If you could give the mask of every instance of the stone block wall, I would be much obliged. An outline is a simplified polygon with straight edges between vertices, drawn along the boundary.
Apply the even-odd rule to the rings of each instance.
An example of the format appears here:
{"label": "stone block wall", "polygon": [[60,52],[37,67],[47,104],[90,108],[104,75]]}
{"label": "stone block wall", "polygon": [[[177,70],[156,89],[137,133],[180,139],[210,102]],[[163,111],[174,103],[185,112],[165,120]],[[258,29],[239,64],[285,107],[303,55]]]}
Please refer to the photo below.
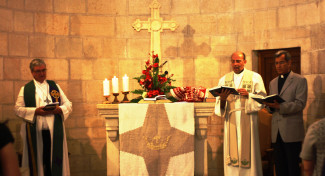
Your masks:
{"label": "stone block wall", "polygon": [[[99,118],[95,105],[102,102],[102,81],[106,78],[110,79],[114,76],[121,78],[125,73],[131,78],[139,75],[148,57],[150,46],[150,34],[145,30],[138,32],[132,29],[132,23],[137,19],[144,21],[150,17],[149,5],[152,0],[45,0],[0,0],[0,91],[0,120],[10,119],[9,126],[16,139],[15,144],[17,151],[21,152],[22,144],[19,134],[21,121],[14,115],[13,108],[20,88],[32,78],[28,66],[29,62],[36,57],[42,58],[46,61],[48,68],[48,78],[58,82],[73,104],[74,111],[69,119],[65,122],[70,154],[71,175],[106,175],[105,129],[103,119]],[[325,46],[324,39],[325,29],[325,0],[319,0],[206,0],[161,0],[161,17],[165,20],[173,19],[180,25],[174,32],[165,29],[161,35],[162,59],[168,61],[164,68],[175,75],[175,86],[198,86],[211,87],[216,86],[220,77],[231,70],[230,63],[230,55],[237,50],[241,50],[246,53],[248,62],[247,68],[257,71],[257,59],[254,54],[255,50],[295,47],[301,47],[301,71],[308,81],[309,90],[308,95],[308,103],[304,111],[304,116],[307,126],[316,120],[325,117],[325,70],[324,52]],[[211,119],[211,127],[208,134],[210,150],[209,175],[222,175],[222,164],[220,160],[222,141],[222,122]],[[130,90],[140,87],[135,80],[130,80]],[[123,84],[120,80],[120,91]],[[128,97],[134,98],[135,94]]]}

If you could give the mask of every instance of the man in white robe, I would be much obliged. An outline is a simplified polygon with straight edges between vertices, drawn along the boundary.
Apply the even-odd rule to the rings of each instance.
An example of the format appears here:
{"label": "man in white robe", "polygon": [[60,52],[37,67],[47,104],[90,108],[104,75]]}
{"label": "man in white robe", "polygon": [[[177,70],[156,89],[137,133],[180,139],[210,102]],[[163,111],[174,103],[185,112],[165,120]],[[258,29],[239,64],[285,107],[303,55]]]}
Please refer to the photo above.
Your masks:
{"label": "man in white robe", "polygon": [[[256,73],[243,68],[246,63],[245,53],[238,51],[231,55],[231,63],[233,71],[220,78],[218,86],[223,86],[234,87],[240,95],[236,95],[230,94],[230,91],[223,89],[221,93],[216,93],[219,95],[216,100],[215,114],[225,119],[224,128],[224,171],[226,176],[259,176],[263,175],[262,170],[261,158],[259,142],[258,127],[258,117],[257,113],[263,106],[251,98],[254,97],[264,97],[266,93],[262,77],[257,73]],[[231,129],[234,129],[230,135]],[[233,146],[229,144],[233,142]]]}
{"label": "man in white robe", "polygon": [[[72,111],[72,103],[67,98],[61,88],[53,81],[46,80],[46,65],[44,61],[40,59],[35,59],[31,61],[30,66],[31,72],[35,80],[33,80],[21,88],[16,102],[15,109],[16,115],[23,119],[23,122],[21,126],[21,134],[23,141],[23,150],[22,167],[29,167],[31,176],[38,175],[38,176],[49,175],[58,176],[56,175],[69,176],[70,174],[67,144],[64,126],[64,122]],[[60,104],[56,106],[54,110],[45,111],[43,107],[52,102],[59,102]],[[45,147],[45,140],[46,142],[48,147]],[[48,159],[44,159],[45,155]],[[28,106],[29,103],[32,106]],[[59,153],[57,158],[57,153]]]}

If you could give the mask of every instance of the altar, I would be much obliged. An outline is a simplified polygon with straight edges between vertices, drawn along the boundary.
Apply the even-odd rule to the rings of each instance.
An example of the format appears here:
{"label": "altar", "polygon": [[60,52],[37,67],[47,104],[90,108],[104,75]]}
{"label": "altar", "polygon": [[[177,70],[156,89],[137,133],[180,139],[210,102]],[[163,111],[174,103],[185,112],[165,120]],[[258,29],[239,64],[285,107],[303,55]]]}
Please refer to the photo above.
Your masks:
{"label": "altar", "polygon": [[[120,176],[120,147],[119,124],[119,104],[98,104],[97,107],[100,117],[105,119],[106,132],[107,160],[107,176]],[[208,117],[214,113],[214,109],[215,103],[194,103],[194,124],[195,128],[194,147],[194,171],[193,175],[208,175],[207,140]]]}

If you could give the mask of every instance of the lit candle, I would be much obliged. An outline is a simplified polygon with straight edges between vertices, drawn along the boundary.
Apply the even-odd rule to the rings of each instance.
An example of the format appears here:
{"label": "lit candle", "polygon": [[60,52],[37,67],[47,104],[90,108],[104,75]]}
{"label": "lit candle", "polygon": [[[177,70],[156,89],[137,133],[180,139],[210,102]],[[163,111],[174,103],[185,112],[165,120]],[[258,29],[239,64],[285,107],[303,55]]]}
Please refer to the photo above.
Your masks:
{"label": "lit candle", "polygon": [[128,92],[129,90],[129,78],[125,73],[125,76],[123,78],[123,92]]}
{"label": "lit candle", "polygon": [[103,86],[104,96],[108,96],[110,93],[109,82],[106,77],[105,80],[103,82]]}
{"label": "lit candle", "polygon": [[113,79],[112,77],[112,81],[113,93],[119,93],[118,79],[118,77],[117,79],[115,75]]}

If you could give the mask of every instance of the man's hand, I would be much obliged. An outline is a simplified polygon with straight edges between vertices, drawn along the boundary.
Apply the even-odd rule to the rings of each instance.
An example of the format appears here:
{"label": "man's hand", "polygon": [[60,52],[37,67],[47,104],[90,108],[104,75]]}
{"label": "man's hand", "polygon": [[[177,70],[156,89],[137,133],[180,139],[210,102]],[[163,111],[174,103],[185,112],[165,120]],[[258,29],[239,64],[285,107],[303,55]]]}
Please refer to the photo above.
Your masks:
{"label": "man's hand", "polygon": [[223,89],[222,88],[221,93],[216,92],[216,94],[220,96],[220,102],[221,100],[220,107],[220,108],[224,109],[226,104],[227,97],[230,95],[231,91],[229,90]]}
{"label": "man's hand", "polygon": [[280,104],[275,100],[274,99],[274,103],[270,103],[264,102],[262,103],[271,108],[277,109],[280,109]]}
{"label": "man's hand", "polygon": [[216,94],[220,96],[220,100],[222,101],[226,101],[228,96],[230,95],[231,91],[226,89],[222,89],[221,92],[221,93],[216,92]]}
{"label": "man's hand", "polygon": [[246,89],[242,88],[238,88],[240,89],[237,89],[237,92],[242,96],[246,96],[247,98],[249,94]]}
{"label": "man's hand", "polygon": [[61,108],[59,107],[61,106],[56,106],[56,110],[55,108],[52,112],[54,114],[59,114],[63,113]]}
{"label": "man's hand", "polygon": [[49,111],[44,111],[43,108],[44,106],[40,107],[38,107],[35,111],[35,115],[39,115],[44,116],[51,114],[61,114],[62,112],[62,108],[61,110],[60,106],[55,106],[57,107],[53,110]]}
{"label": "man's hand", "polygon": [[313,160],[302,160],[303,164],[304,175],[307,176],[312,176],[313,174],[314,169],[315,165],[315,161]]}
{"label": "man's hand", "polygon": [[35,111],[35,115],[39,115],[44,116],[50,114],[52,114],[51,111],[47,111],[43,110],[44,106],[40,106],[42,107],[38,107]]}

